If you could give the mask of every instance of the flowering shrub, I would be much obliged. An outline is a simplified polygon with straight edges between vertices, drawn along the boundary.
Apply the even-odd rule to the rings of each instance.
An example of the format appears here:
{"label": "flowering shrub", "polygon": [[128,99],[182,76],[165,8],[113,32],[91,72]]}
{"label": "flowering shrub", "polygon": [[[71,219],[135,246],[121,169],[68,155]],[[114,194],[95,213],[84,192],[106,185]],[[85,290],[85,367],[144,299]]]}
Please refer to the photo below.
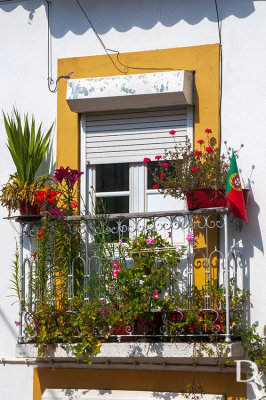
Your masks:
{"label": "flowering shrub", "polygon": [[[194,151],[190,141],[188,139],[184,147],[176,143],[173,150],[166,150],[164,156],[156,155],[154,159],[158,161],[158,166],[155,170],[154,177],[154,184],[153,188],[157,189],[166,195],[170,195],[176,198],[182,197],[186,190],[193,188],[225,188],[226,181],[229,170],[232,148],[226,146],[226,154],[220,154],[220,150],[216,145],[216,139],[211,136],[212,130],[206,128],[204,138],[197,141],[198,148]],[[174,138],[176,132],[172,130],[168,133]],[[149,164],[149,159],[145,158],[143,162]],[[237,156],[239,150],[234,152]]]}

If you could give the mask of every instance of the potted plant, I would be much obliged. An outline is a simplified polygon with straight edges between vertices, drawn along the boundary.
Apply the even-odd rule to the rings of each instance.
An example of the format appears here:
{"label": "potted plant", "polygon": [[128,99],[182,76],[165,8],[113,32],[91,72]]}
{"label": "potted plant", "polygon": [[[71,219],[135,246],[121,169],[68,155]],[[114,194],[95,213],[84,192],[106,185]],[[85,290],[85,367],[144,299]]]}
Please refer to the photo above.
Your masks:
{"label": "potted plant", "polygon": [[[154,175],[154,188],[167,195],[177,198],[187,197],[188,209],[216,207],[227,207],[227,202],[225,195],[225,187],[230,164],[232,150],[237,158],[239,151],[227,146],[227,142],[224,142],[226,147],[226,153],[220,154],[220,150],[216,145],[216,139],[211,136],[213,130],[205,129],[205,138],[197,141],[199,147],[194,151],[191,143],[188,138],[184,146],[176,143],[173,150],[166,150],[164,156],[158,155],[154,157],[158,162],[158,166],[155,170]],[[247,201],[248,190],[244,190],[244,196]],[[173,130],[168,133],[174,137],[176,131]],[[148,163],[151,160],[146,158],[144,162]],[[244,146],[241,144],[240,148]]]}
{"label": "potted plant", "polygon": [[166,239],[162,238],[154,228],[152,222],[148,222],[145,231],[141,232],[138,237],[128,239],[124,245],[124,250],[120,250],[120,256],[112,265],[112,270],[109,276],[109,295],[112,290],[118,295],[119,301],[119,307],[123,313],[123,326],[119,328],[115,327],[112,334],[119,334],[118,332],[125,334],[133,333],[138,335],[158,333],[162,324],[162,310],[165,306],[165,292],[169,287],[169,281],[176,272],[179,267],[180,261],[186,250],[185,245],[179,248],[173,248]]}
{"label": "potted plant", "polygon": [[0,198],[1,204],[9,209],[9,213],[13,210],[19,209],[22,214],[35,214],[40,212],[37,204],[35,204],[35,198],[34,193],[38,190],[45,187],[45,182],[48,177],[42,177],[35,182],[36,173],[48,150],[50,143],[50,138],[53,124],[46,134],[42,134],[42,129],[41,125],[36,129],[34,116],[30,120],[26,114],[23,122],[17,110],[14,108],[11,115],[3,113],[4,120],[7,137],[7,146],[14,162],[17,171],[11,175],[7,184],[3,186]]}

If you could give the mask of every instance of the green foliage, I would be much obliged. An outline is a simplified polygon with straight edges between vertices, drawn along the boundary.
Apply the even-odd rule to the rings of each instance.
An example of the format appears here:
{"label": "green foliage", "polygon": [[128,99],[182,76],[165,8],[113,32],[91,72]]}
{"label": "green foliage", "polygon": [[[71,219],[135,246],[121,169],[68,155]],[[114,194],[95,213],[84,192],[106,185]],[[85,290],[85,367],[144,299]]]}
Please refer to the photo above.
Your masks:
{"label": "green foliage", "polygon": [[24,124],[16,108],[14,108],[12,114],[10,115],[3,113],[4,120],[8,141],[7,145],[17,170],[16,176],[20,185],[23,186],[26,184],[31,185],[34,181],[35,176],[38,169],[46,154],[49,147],[51,134],[53,126],[53,124],[46,134],[42,134],[42,129],[41,125],[36,129],[34,116],[29,122],[28,114],[24,118]]}
{"label": "green foliage", "polygon": [[[194,151],[189,138],[184,146],[176,143],[173,150],[166,150],[162,160],[160,160],[154,174],[154,182],[158,185],[158,190],[166,195],[169,195],[176,198],[183,197],[184,192],[192,188],[225,188],[226,181],[230,165],[231,154],[233,149],[230,147],[226,149],[226,154],[220,154],[220,149],[216,147],[216,139],[212,137],[211,138],[208,133],[206,146],[203,141],[198,150]],[[239,151],[235,151],[236,156]],[[170,163],[167,167],[165,163]]]}
{"label": "green foliage", "polygon": [[43,176],[37,178],[34,182],[30,184],[31,183],[25,182],[22,186],[17,176],[17,174],[12,174],[7,183],[3,185],[1,190],[0,199],[1,205],[7,208],[9,212],[18,210],[18,201],[26,201],[30,203],[30,204],[34,204],[35,200],[34,194],[39,190],[44,190],[48,184],[50,188],[54,187],[53,182],[50,177],[46,175],[41,175]]}
{"label": "green foliage", "polygon": [[152,222],[148,222],[146,231],[141,233],[136,239],[127,239],[126,255],[133,261],[133,265],[128,266],[125,258],[120,265],[122,271],[118,274],[117,279],[119,302],[126,315],[133,317],[142,316],[149,318],[151,310],[163,308],[165,303],[165,299],[157,297],[163,293],[169,285],[170,276],[176,272],[181,258],[184,254],[186,248],[182,246],[179,251],[170,245],[168,241],[162,238],[152,227]]}

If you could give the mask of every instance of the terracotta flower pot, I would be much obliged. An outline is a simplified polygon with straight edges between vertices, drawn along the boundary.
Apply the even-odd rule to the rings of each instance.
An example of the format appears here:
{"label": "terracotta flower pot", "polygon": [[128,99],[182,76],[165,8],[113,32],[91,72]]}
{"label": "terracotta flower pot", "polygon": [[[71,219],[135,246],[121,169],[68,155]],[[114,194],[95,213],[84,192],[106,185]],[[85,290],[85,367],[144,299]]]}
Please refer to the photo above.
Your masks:
{"label": "terracotta flower pot", "polygon": [[[194,188],[186,191],[187,205],[188,209],[190,210],[202,208],[223,207],[229,207],[229,203],[225,196],[225,189],[198,188]],[[247,205],[249,193],[249,189],[243,189],[244,200],[246,205]]]}

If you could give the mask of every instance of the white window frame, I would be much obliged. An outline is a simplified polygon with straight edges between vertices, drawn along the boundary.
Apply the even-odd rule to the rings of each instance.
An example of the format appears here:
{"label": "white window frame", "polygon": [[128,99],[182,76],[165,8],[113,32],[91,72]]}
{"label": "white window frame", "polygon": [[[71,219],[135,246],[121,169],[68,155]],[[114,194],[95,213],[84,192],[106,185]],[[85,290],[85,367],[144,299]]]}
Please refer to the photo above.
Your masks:
{"label": "white window frame", "polygon": [[[156,193],[156,189],[147,189],[147,166],[128,160],[130,165],[129,182],[129,192],[113,192],[101,193],[101,197],[108,196],[126,196],[130,191],[129,198],[129,212],[145,212],[147,209],[147,195]],[[80,192],[82,200],[81,203],[81,211],[84,215],[88,212],[87,207],[90,211],[93,209],[92,204],[95,199],[90,197],[88,193],[92,185],[95,189],[95,180],[96,176],[95,171],[95,166],[91,166],[87,169],[86,156],[86,113],[82,113],[80,118],[81,122],[80,135],[80,168],[84,173],[84,177],[81,181]],[[188,137],[193,138],[193,106],[187,106],[187,131]],[[136,185],[136,181],[142,184],[142,187]],[[134,172],[134,164],[137,170]]]}

